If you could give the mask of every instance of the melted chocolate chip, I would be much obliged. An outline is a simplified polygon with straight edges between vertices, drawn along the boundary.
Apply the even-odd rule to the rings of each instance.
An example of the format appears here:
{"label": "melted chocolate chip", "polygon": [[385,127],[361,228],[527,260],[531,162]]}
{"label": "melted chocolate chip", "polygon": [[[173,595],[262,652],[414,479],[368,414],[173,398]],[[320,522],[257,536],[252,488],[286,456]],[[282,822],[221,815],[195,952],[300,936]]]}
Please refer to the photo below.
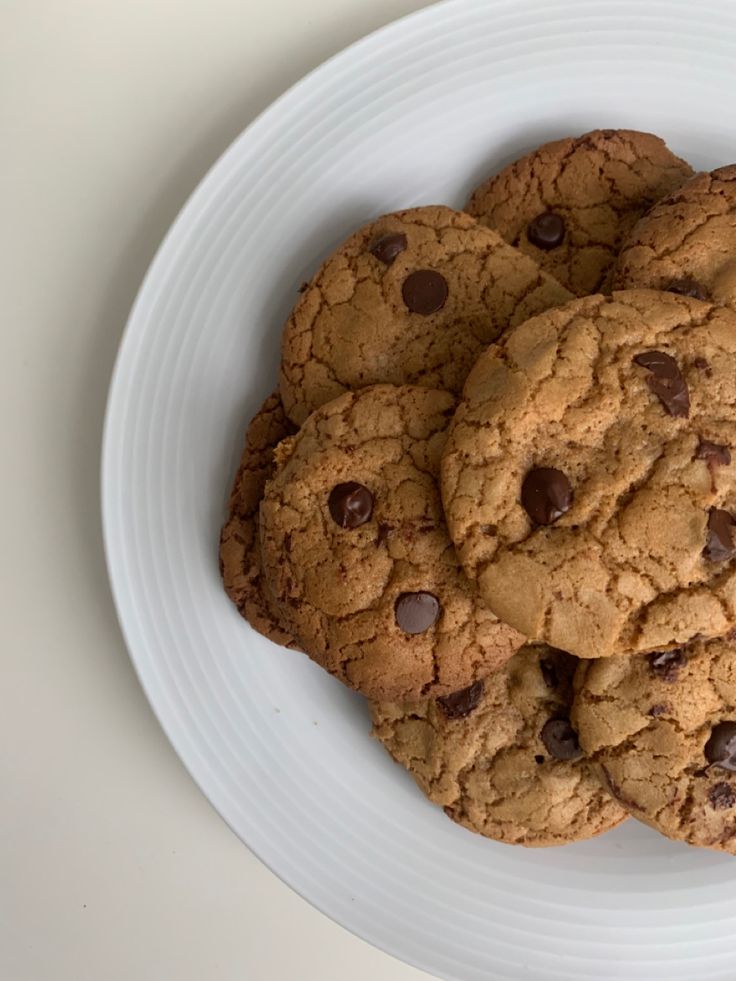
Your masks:
{"label": "melted chocolate chip", "polygon": [[362,484],[351,481],[336,485],[330,493],[328,500],[328,508],[331,516],[337,525],[344,529],[354,529],[370,520],[373,509],[373,497],[370,491]]}
{"label": "melted chocolate chip", "polygon": [[726,445],[713,443],[701,437],[695,454],[695,458],[705,460],[710,467],[723,466],[728,466],[731,462],[731,455],[730,448]]}
{"label": "melted chocolate chip", "polygon": [[377,259],[389,267],[394,262],[397,256],[407,248],[407,239],[405,234],[401,233],[389,233],[382,236],[373,242],[369,248],[369,252]]}
{"label": "melted chocolate chip", "polygon": [[426,316],[442,309],[448,296],[448,284],[444,277],[439,273],[433,270],[422,269],[411,273],[404,281],[402,285],[402,295],[405,305],[411,312]]}
{"label": "melted chocolate chip", "polygon": [[659,679],[668,683],[674,683],[678,678],[680,669],[686,664],[687,658],[682,648],[661,652],[655,652],[648,655],[650,668],[653,675]]}
{"label": "melted chocolate chip", "polygon": [[723,769],[736,772],[736,722],[726,721],[718,724],[714,727],[704,749],[704,754],[708,762]]}
{"label": "melted chocolate chip", "polygon": [[657,703],[652,705],[648,713],[651,717],[656,718],[670,711],[670,706],[665,703]]}
{"label": "melted chocolate chip", "polygon": [[438,599],[430,592],[419,592],[402,593],[395,602],[395,618],[398,625],[403,631],[409,634],[418,634],[423,632],[433,625],[440,615],[440,605]]}
{"label": "melted chocolate chip", "polygon": [[736,795],[730,785],[725,782],[719,782],[711,787],[708,792],[708,798],[711,805],[715,810],[723,810],[732,808],[736,803]]}
{"label": "melted chocolate chip", "polygon": [[705,558],[713,562],[720,562],[732,558],[736,550],[734,545],[732,529],[736,521],[729,511],[717,508],[711,508],[708,516],[706,545],[703,553]]}
{"label": "melted chocolate chip", "polygon": [[439,697],[437,701],[445,716],[449,719],[457,719],[466,717],[477,707],[482,697],[484,689],[484,682],[480,680],[463,689],[446,696]]}
{"label": "melted chocolate chip", "polygon": [[565,223],[561,216],[553,212],[544,212],[530,221],[527,227],[527,237],[530,243],[544,250],[550,250],[560,245],[565,238]]}
{"label": "melted chocolate chip", "polygon": [[525,477],[522,485],[521,500],[523,506],[532,521],[539,525],[550,525],[570,509],[573,499],[572,487],[566,475],[558,469],[542,467],[530,470]]}
{"label": "melted chocolate chip", "polygon": [[711,298],[705,288],[695,280],[689,277],[682,278],[673,280],[663,287],[664,291],[672,292],[676,294],[701,300],[706,301]]}
{"label": "melted chocolate chip", "polygon": [[664,352],[658,351],[648,351],[633,357],[633,362],[649,370],[646,380],[649,388],[658,398],[668,413],[674,417],[688,417],[690,405],[688,387],[674,358]]}
{"label": "melted chocolate chip", "polygon": [[541,740],[552,757],[558,760],[574,760],[580,758],[582,754],[577,735],[568,719],[557,718],[548,720],[543,727],[540,733]]}

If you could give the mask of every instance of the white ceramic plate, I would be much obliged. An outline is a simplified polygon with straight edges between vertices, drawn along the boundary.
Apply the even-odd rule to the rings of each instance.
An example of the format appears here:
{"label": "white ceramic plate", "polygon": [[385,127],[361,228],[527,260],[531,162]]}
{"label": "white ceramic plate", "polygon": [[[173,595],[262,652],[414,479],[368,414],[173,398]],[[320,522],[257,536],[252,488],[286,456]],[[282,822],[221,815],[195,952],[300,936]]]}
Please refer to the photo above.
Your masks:
{"label": "white ceramic plate", "polygon": [[145,280],[129,322],[114,376],[105,432],[103,488],[104,522],[111,580],[130,653],[161,724],[199,785],[232,828],[280,877],[331,917],[383,949],[444,978],[506,980],[634,979],[733,980],[736,975],[736,861],[670,843],[634,822],[599,840],[561,849],[526,851],[488,842],[457,828],[419,795],[412,782],[369,737],[365,705],[301,656],[278,649],[247,628],[224,596],[218,575],[217,536],[246,421],[275,383],[280,329],[300,285],[324,255],[360,222],[395,208],[438,201],[459,207],[480,177],[545,139],[598,127],[628,126],[656,131],[697,167],[710,168],[736,159],[736,10],[729,0],[564,0],[453,0],[405,19],[353,46],[298,84],[244,132],[203,181],[170,231]]}

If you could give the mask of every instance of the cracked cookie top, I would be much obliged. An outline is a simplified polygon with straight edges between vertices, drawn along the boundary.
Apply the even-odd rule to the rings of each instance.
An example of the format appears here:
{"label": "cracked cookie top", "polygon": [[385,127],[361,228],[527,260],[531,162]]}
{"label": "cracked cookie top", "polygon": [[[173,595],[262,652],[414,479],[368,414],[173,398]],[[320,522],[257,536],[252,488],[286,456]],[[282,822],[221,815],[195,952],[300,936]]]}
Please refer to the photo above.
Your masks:
{"label": "cracked cookie top", "polygon": [[371,704],[374,734],[398,762],[407,768],[425,794],[454,820],[473,831],[507,843],[534,846],[561,845],[604,832],[621,822],[627,814],[602,786],[594,770],[583,755],[569,717],[575,659],[566,653],[541,646],[526,646],[491,676],[449,697],[401,704],[384,702]]}
{"label": "cracked cookie top", "polygon": [[313,659],[348,685],[372,697],[398,699],[450,693],[467,686],[505,661],[524,641],[516,631],[502,623],[478,600],[475,586],[464,576],[446,529],[438,487],[439,461],[455,399],[447,393],[418,387],[380,385],[345,394],[312,414],[298,433],[277,447],[277,470],[267,487],[259,512],[263,563],[283,621]]}
{"label": "cracked cookie top", "polygon": [[611,271],[623,240],[654,203],[680,186],[693,174],[692,168],[669,150],[661,139],[646,132],[606,129],[548,143],[510,165],[481,185],[472,195],[465,209],[535,260],[573,293],[580,296],[608,290]]}
{"label": "cracked cookie top", "polygon": [[636,226],[625,241],[618,259],[614,280],[618,288],[645,287],[667,290],[736,308],[736,165],[732,165],[696,175],[676,192],[657,204]]}
{"label": "cracked cookie top", "polygon": [[736,625],[736,467],[732,458],[736,443],[736,313],[672,293],[634,290],[580,299],[526,322],[481,356],[470,375],[450,430],[442,466],[442,489],[449,529],[465,568],[493,612],[528,636],[587,658],[660,650],[686,643],[697,635],[719,637]]}
{"label": "cracked cookie top", "polygon": [[248,427],[243,451],[228,502],[229,516],[221,531],[219,552],[220,568],[225,590],[240,612],[253,628],[274,642],[286,646],[295,647],[295,641],[279,621],[261,565],[258,525],[258,512],[265,485],[273,470],[273,451],[281,440],[294,433],[295,428],[286,417],[277,391],[266,399]]}
{"label": "cracked cookie top", "polygon": [[582,746],[594,762],[609,789],[629,812],[671,838],[736,854],[736,640],[733,636],[707,642],[699,641],[684,648],[581,665],[575,680],[577,690],[572,715]]}
{"label": "cracked cookie top", "polygon": [[569,292],[540,270],[535,261],[508,246],[498,234],[480,225],[469,216],[441,206],[415,208],[383,216],[356,232],[325,262],[304,289],[284,329],[280,386],[287,416],[300,425],[311,411],[343,392],[377,383],[416,384],[458,393],[477,355],[509,326],[571,298]]}

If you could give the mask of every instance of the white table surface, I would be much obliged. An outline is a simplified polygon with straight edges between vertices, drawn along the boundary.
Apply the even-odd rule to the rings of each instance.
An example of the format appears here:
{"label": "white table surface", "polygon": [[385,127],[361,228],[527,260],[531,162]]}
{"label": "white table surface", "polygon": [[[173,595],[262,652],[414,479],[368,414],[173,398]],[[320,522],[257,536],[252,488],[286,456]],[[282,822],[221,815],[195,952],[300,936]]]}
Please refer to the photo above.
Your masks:
{"label": "white table surface", "polygon": [[0,973],[1,981],[195,981],[297,979],[303,981],[406,981],[426,976],[375,950],[332,923],[289,890],[236,839],[193,784],[157,726],[127,658],[109,595],[101,545],[98,476],[103,409],[116,348],[137,287],[166,229],[207,168],[251,119],[304,73],[366,32],[426,4],[420,0],[1,0],[0,5],[0,437],[2,522],[0,628]]}

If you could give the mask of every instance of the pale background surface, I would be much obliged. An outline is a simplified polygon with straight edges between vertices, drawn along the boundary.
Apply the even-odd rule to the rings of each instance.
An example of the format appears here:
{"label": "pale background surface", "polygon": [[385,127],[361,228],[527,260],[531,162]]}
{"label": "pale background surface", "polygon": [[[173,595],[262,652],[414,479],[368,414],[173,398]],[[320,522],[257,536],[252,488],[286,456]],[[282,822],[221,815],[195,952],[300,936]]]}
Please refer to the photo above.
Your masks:
{"label": "pale background surface", "polygon": [[107,585],[100,536],[98,477],[102,416],[115,351],[138,285],[164,232],[204,172],[248,122],[299,77],[350,42],[397,17],[426,5],[422,0],[30,0],[3,0],[0,4],[0,455],[3,462],[0,567],[0,978],[4,981],[219,981],[223,979],[325,981],[408,981],[426,976],[374,950],[316,912],[265,869],[230,832],[189,778],[152,717],[124,649]]}

